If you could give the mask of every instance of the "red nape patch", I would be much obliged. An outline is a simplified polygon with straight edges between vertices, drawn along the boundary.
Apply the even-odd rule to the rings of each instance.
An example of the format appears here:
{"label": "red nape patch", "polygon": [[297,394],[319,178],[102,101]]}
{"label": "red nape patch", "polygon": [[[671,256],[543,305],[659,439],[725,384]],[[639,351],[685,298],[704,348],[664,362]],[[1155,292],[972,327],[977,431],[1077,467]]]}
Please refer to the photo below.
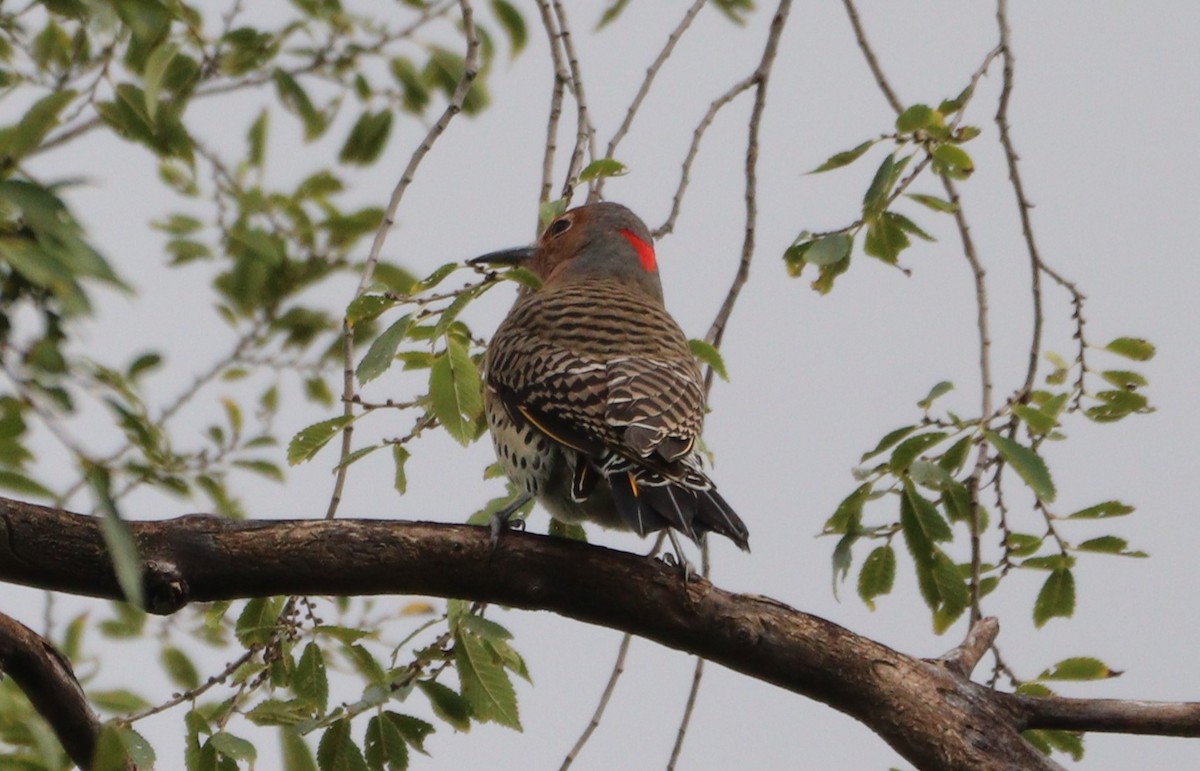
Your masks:
{"label": "red nape patch", "polygon": [[655,252],[653,246],[640,238],[629,229],[623,229],[618,232],[631,243],[637,252],[643,269],[649,272],[657,269]]}

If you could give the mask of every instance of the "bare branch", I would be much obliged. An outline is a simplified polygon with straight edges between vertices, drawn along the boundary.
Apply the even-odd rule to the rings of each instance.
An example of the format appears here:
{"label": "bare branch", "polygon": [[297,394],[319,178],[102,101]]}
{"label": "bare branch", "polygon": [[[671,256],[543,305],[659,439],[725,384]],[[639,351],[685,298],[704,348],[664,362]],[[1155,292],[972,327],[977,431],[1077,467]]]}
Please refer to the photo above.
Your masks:
{"label": "bare branch", "polygon": [[[479,43],[473,18],[473,10],[469,0],[459,0],[466,47],[463,72],[447,105],[411,156],[408,163],[392,193],[382,221],[376,232],[354,296],[360,297],[370,284],[385,241],[392,227],[403,196],[412,182],[418,167],[451,121],[461,110],[466,97],[478,73]],[[343,369],[343,414],[348,417],[354,415],[354,397],[353,331],[348,320],[344,319],[342,333]],[[333,519],[340,503],[348,471],[348,464],[339,463],[326,519]],[[353,422],[343,428],[340,457],[343,461],[352,451]]]}
{"label": "bare branch", "polygon": [[[560,48],[562,53],[553,53],[557,77],[563,77],[576,102],[576,137],[561,196],[569,202],[573,196],[575,184],[582,169],[585,153],[594,159],[597,151],[595,133],[588,110],[581,68],[571,34],[564,5],[560,0],[537,0],[550,41],[552,50]],[[565,76],[561,69],[565,58],[567,72]]]}
{"label": "bare branch", "polygon": [[[190,602],[288,594],[352,595],[405,594],[465,598],[517,608],[549,610],[576,620],[622,630],[698,656],[829,705],[865,723],[911,763],[925,769],[1050,769],[1058,767],[1021,738],[1019,731],[1029,727],[1200,736],[1199,704],[1124,702],[1137,724],[1117,720],[1115,702],[1018,698],[966,680],[940,664],[911,657],[769,598],[729,593],[696,576],[686,583],[676,568],[653,559],[563,539],[512,532],[494,550],[487,527],[370,520],[241,521],[196,514],[171,520],[129,522],[142,556],[149,611],[172,614]],[[0,498],[0,581],[110,599],[121,596],[97,518]]]}
{"label": "bare branch", "polygon": [[618,680],[624,671],[626,657],[632,640],[632,634],[626,633],[622,638],[614,667],[591,719],[586,727],[563,761],[559,771],[565,771],[571,766],[598,726],[614,691]]}
{"label": "bare branch", "polygon": [[756,74],[751,74],[734,85],[711,103],[708,110],[693,132],[693,138],[682,166],[680,181],[673,197],[671,212],[665,222],[651,232],[654,238],[658,239],[672,232],[676,221],[679,215],[684,194],[690,182],[690,171],[704,135],[718,113],[737,96],[753,87],[757,82]]}
{"label": "bare branch", "polygon": [[892,88],[867,39],[856,8],[852,0],[842,0],[854,30],[857,42],[872,73],[879,88],[893,110],[898,113],[903,112],[904,106]]}
{"label": "bare branch", "polygon": [[992,646],[999,632],[999,621],[993,617],[986,617],[973,624],[962,644],[941,657],[939,661],[945,666],[965,678],[970,676],[980,660]]}
{"label": "bare branch", "polygon": [[1171,703],[1109,699],[1038,698],[1030,696],[1005,694],[1006,698],[1016,702],[1025,714],[1024,727],[1033,728],[1164,736],[1195,737],[1200,733],[1200,703]]}
{"label": "bare branch", "polygon": [[[745,164],[745,204],[746,212],[742,253],[734,280],[705,339],[714,347],[719,348],[730,316],[742,289],[747,280],[755,244],[757,221],[757,175],[758,143],[762,115],[765,108],[766,92],[772,67],[775,61],[779,41],[790,10],[791,0],[781,0],[772,21],[762,57],[754,74],[755,98],[748,126],[748,137]],[[711,389],[714,373],[710,366],[705,377],[706,392]]]}
{"label": "bare branch", "polygon": [[1011,137],[1011,129],[1008,119],[1008,109],[1014,84],[1014,69],[1015,59],[1011,47],[1006,0],[998,0],[996,14],[1000,37],[1000,48],[1003,61],[1003,82],[995,118],[1009,172],[1009,177],[1016,199],[1023,234],[1031,264],[1031,296],[1033,308],[1033,326],[1031,334],[1029,358],[1025,382],[1021,389],[1022,395],[1027,393],[1033,388],[1041,346],[1043,323],[1043,309],[1041,285],[1042,261],[1035,240],[1030,215],[1031,205],[1026,197],[1018,165],[1019,158]]}
{"label": "bare branch", "polygon": [[[693,712],[698,699],[698,695],[704,672],[704,658],[697,657],[693,672],[693,676],[687,699],[676,737],[667,766],[667,771],[674,771],[677,762],[682,749]],[[711,564],[709,544],[706,539],[701,545],[702,565],[702,574],[705,579],[711,579]]]}
{"label": "bare branch", "polygon": [[[669,35],[663,48],[649,67],[638,91],[630,105],[622,122],[608,144],[605,154],[606,158],[613,158],[618,145],[628,132],[641,105],[648,93],[657,74],[672,53],[676,45],[688,28],[707,0],[695,0],[677,26]],[[601,177],[596,181],[595,192],[597,196],[601,195],[605,178]]]}

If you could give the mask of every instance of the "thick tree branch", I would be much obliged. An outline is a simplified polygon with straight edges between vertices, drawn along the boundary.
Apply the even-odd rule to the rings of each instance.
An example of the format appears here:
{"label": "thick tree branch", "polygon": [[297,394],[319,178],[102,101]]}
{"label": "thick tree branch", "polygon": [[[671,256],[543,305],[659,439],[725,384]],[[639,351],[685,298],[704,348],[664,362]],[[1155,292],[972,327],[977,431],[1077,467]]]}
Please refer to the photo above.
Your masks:
{"label": "thick tree branch", "polygon": [[[1133,702],[1124,722],[1114,718],[1113,702],[1049,699],[1037,701],[1000,693],[965,679],[938,662],[914,658],[769,598],[728,593],[697,577],[685,583],[677,569],[643,556],[533,534],[507,533],[493,552],[487,528],[418,522],[350,520],[232,521],[202,514],[170,520],[129,523],[142,555],[148,602],[153,613],[173,613],[189,602],[287,594],[355,595],[412,594],[466,598],[531,610],[549,610],[571,618],[629,632],[696,655],[827,704],[863,722],[915,766],[925,769],[1046,769],[1058,767],[1021,739],[1019,731],[1028,727],[1131,731],[1200,737],[1200,705]],[[111,599],[121,596],[96,518],[0,498],[0,581]],[[1134,730],[1128,715],[1140,716]]]}
{"label": "thick tree branch", "polygon": [[71,760],[82,768],[90,768],[100,728],[100,721],[92,709],[67,659],[44,638],[8,616],[0,614],[0,675],[11,677],[29,699],[35,709],[50,723]]}

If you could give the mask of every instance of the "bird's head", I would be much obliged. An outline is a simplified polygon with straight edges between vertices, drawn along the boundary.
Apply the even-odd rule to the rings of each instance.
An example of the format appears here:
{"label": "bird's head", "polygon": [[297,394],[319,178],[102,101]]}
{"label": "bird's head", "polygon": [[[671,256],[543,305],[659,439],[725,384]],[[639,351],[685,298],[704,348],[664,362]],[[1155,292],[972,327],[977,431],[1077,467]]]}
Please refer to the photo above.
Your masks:
{"label": "bird's head", "polygon": [[652,237],[646,225],[629,209],[617,203],[601,202],[577,207],[562,214],[551,222],[534,245],[495,252],[470,260],[471,264],[519,265],[527,268],[541,280],[543,288],[585,280],[613,279],[639,289],[661,301],[662,294]]}

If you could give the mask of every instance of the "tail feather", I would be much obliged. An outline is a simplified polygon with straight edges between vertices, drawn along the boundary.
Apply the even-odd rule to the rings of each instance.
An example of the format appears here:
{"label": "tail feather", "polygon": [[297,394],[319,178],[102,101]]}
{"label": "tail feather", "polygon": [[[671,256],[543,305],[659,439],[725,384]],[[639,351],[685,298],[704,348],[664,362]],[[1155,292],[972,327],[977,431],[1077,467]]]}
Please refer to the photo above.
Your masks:
{"label": "tail feather", "polygon": [[628,526],[640,535],[670,527],[699,543],[707,532],[714,532],[731,540],[744,551],[749,551],[748,529],[741,519],[715,488],[706,475],[693,465],[671,470],[632,465],[626,458],[611,459],[597,470],[608,480],[617,511]]}
{"label": "tail feather", "polygon": [[698,505],[696,515],[696,529],[702,532],[711,531],[729,538],[743,551],[749,551],[748,528],[714,487],[697,493]]}
{"label": "tail feather", "polygon": [[620,516],[638,535],[643,536],[654,530],[662,529],[665,525],[651,510],[641,497],[639,488],[632,472],[622,471],[607,476],[616,508]]}

